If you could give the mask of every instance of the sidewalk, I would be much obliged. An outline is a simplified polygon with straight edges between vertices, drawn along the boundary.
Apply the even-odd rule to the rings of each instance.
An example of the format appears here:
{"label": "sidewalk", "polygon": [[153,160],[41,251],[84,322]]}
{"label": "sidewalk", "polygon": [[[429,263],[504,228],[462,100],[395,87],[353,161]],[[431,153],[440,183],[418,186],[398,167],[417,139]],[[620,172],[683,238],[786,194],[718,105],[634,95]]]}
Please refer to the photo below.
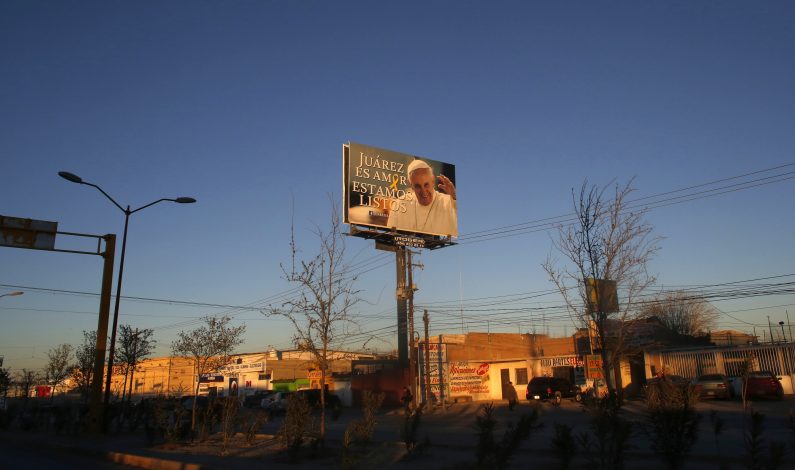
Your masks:
{"label": "sidewalk", "polygon": [[[302,466],[288,463],[274,434],[280,425],[279,419],[264,426],[253,445],[247,445],[240,434],[224,456],[217,434],[204,443],[148,445],[144,432],[111,436],[82,436],[0,431],[1,441],[36,452],[79,454],[138,468],[155,469],[250,469],[252,465],[276,468],[315,467],[338,468],[338,462],[332,457],[314,460],[305,459]],[[356,468],[432,469],[470,467],[475,461],[476,438],[475,419],[484,401],[454,405],[447,409],[438,409],[423,415],[417,438],[420,443],[429,442],[429,446],[417,455],[407,456],[400,435],[404,417],[401,410],[387,410],[378,415],[378,420],[370,452],[361,458]],[[729,460],[729,468],[744,468],[745,453],[740,415],[732,414],[739,405],[729,402],[718,402],[704,406],[699,439],[688,459],[687,468],[717,467]],[[551,446],[555,423],[568,424],[577,433],[587,430],[589,416],[580,405],[565,403],[558,408],[544,404],[541,422],[545,425],[534,433],[516,452],[510,468],[526,468],[529,463],[556,468],[559,461]],[[632,440],[633,447],[626,452],[627,468],[655,469],[664,467],[650,449],[648,436],[639,433]],[[789,438],[783,411],[792,404],[771,402],[759,406],[768,416],[767,439]],[[339,450],[343,434],[349,422],[362,416],[358,410],[346,409],[338,421],[327,420],[327,446]],[[498,422],[494,435],[499,441],[509,422],[517,420],[521,412],[530,411],[530,405],[525,402],[512,412],[501,402],[497,401],[495,415]],[[720,455],[716,451],[714,436],[709,428],[707,412],[712,409],[722,412],[728,427],[721,436]],[[642,403],[628,402],[624,408],[628,418],[637,422],[642,422],[644,407]],[[579,454],[573,468],[587,468],[586,458]],[[787,458],[784,468],[795,468],[795,459]]]}

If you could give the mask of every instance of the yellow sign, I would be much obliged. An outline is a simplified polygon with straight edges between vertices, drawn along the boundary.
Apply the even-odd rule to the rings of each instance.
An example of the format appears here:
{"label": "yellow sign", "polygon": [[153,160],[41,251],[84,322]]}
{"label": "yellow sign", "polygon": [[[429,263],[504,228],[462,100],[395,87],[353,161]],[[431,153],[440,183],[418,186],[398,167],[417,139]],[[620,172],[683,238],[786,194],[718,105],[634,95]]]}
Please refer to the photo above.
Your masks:
{"label": "yellow sign", "polygon": [[602,359],[600,355],[586,355],[586,377],[589,379],[604,379],[603,370],[603,363]]}
{"label": "yellow sign", "polygon": [[588,308],[590,312],[611,313],[619,311],[617,295],[617,285],[615,281],[599,279],[586,278],[586,290],[588,301]]}

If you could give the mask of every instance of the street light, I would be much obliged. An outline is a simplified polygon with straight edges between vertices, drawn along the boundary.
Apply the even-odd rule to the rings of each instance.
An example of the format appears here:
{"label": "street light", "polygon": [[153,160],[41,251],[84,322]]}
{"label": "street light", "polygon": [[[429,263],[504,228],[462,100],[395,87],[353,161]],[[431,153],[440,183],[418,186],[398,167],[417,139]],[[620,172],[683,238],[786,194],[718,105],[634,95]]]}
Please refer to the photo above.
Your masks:
{"label": "street light", "polygon": [[16,291],[0,295],[0,298],[4,297],[17,296],[23,295],[25,293],[22,291]]}
{"label": "street light", "polygon": [[782,342],[786,342],[787,340],[786,336],[784,332],[784,321],[779,321],[779,324],[781,328],[782,332],[782,337],[784,341]]}
{"label": "street light", "polygon": [[117,207],[125,214],[125,221],[121,255],[118,277],[110,346],[108,360],[108,368],[106,378],[106,385],[104,399],[105,404],[109,404],[112,372],[114,359],[115,343],[120,301],[120,296],[122,283],[127,237],[129,219],[130,215],[161,202],[168,201],[183,204],[195,203],[196,199],[190,197],[162,198],[133,210],[127,205],[126,210],[99,186],[85,181],[80,177],[72,173],[64,171],[59,171],[58,175],[70,182],[94,187],[98,190]]}

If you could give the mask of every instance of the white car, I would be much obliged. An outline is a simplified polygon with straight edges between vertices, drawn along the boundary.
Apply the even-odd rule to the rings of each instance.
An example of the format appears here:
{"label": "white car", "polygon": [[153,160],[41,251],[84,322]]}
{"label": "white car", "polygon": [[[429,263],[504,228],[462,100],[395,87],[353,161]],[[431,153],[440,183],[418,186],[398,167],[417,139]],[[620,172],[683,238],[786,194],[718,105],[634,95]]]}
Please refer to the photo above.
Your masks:
{"label": "white car", "polygon": [[282,413],[286,410],[289,397],[293,392],[285,391],[277,391],[263,398],[260,405],[264,409],[276,414]]}

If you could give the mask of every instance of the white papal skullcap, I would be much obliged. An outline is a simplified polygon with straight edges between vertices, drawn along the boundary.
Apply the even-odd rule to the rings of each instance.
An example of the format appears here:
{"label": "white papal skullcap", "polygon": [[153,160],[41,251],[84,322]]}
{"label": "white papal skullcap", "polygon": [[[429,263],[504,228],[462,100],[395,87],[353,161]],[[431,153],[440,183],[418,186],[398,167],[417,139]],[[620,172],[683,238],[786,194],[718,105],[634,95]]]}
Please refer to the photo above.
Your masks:
{"label": "white papal skullcap", "polygon": [[431,167],[427,163],[420,159],[415,159],[408,165],[407,172],[409,176],[416,170],[421,169],[428,169],[433,171]]}

